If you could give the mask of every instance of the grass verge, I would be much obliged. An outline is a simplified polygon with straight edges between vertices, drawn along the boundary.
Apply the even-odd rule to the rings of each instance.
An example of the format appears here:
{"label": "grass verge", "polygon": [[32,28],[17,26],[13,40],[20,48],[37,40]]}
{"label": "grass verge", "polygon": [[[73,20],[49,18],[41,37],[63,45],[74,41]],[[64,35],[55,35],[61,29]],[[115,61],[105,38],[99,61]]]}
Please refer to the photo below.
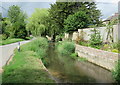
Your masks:
{"label": "grass verge", "polygon": [[[48,76],[48,73],[44,67],[41,61],[41,60],[45,54],[44,52],[46,51],[48,45],[47,40],[43,38],[38,38],[40,39],[37,39],[33,41],[23,45],[21,48],[21,50],[19,53],[16,49],[15,54],[15,56],[14,56],[12,61],[9,65],[4,67],[4,71],[2,75],[3,81],[1,82],[6,83],[51,83],[55,82]],[[41,49],[45,50],[43,51],[43,53]]]}
{"label": "grass verge", "polygon": [[0,45],[4,45],[14,43],[20,41],[24,41],[24,39],[17,38],[13,38],[11,39],[1,40],[0,43]]}

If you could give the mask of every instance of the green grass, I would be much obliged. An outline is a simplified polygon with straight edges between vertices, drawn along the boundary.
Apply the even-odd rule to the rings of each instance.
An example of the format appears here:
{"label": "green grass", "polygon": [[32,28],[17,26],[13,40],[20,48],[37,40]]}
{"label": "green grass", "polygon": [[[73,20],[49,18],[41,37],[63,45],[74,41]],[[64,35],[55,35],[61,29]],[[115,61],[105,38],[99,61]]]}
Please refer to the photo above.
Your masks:
{"label": "green grass", "polygon": [[16,38],[12,38],[12,39],[0,40],[0,45],[4,45],[14,43],[20,41],[24,41],[24,39]]}
{"label": "green grass", "polygon": [[62,42],[58,42],[56,45],[57,50],[60,55],[72,55],[70,54],[75,53],[75,44],[73,42],[65,41],[60,41]]}
{"label": "green grass", "polygon": [[45,54],[46,53],[39,52],[42,50],[38,51],[39,49],[43,49],[43,50],[47,49],[47,44],[48,44],[46,40],[44,38],[40,38],[38,39],[23,45],[20,52],[17,52],[17,50],[15,50],[15,56],[13,58],[12,63],[11,61],[10,65],[4,67],[4,73],[2,75],[3,81],[1,82],[6,83],[54,83],[54,81],[48,76],[48,72],[46,72],[46,70],[42,67],[44,67],[40,62],[40,58],[42,59]]}

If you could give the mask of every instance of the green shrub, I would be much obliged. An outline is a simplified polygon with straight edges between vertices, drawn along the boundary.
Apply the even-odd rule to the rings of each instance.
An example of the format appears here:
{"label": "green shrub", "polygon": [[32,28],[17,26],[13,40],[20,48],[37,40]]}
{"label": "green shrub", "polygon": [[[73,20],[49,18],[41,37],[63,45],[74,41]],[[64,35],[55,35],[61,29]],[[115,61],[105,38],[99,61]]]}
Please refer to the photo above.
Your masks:
{"label": "green shrub", "polygon": [[57,35],[55,41],[62,41],[62,40],[64,36],[63,34],[59,34],[61,35]]}
{"label": "green shrub", "polygon": [[42,38],[36,38],[38,39],[34,40],[26,45],[26,44],[21,47],[21,51],[33,51],[37,53],[37,57],[41,58],[44,57],[46,53],[44,52],[46,51],[48,47],[48,43],[47,39],[40,37]]}
{"label": "green shrub", "polygon": [[119,53],[119,51],[117,49],[113,49],[112,52]]}
{"label": "green shrub", "polygon": [[120,61],[119,59],[116,65],[115,70],[113,70],[112,75],[113,73],[113,78],[115,78],[115,79],[119,84],[120,82]]}
{"label": "green shrub", "polygon": [[79,56],[78,55],[77,53],[73,53],[69,56],[71,56],[71,58],[75,59]]}
{"label": "green shrub", "polygon": [[1,36],[3,41],[4,40],[5,40],[9,37],[5,34],[4,34]]}
{"label": "green shrub", "polygon": [[79,45],[85,46],[89,46],[89,43],[85,41],[81,41],[80,40]]}
{"label": "green shrub", "polygon": [[63,41],[59,43],[58,42],[57,49],[58,53],[62,55],[69,55],[75,52],[75,46],[73,42]]}
{"label": "green shrub", "polygon": [[95,29],[91,31],[94,33],[90,35],[91,39],[90,37],[89,44],[90,46],[96,48],[100,49],[102,45],[102,41],[100,33],[98,30]]}
{"label": "green shrub", "polygon": [[118,49],[119,52],[120,50],[120,41],[119,41],[115,43],[113,43],[111,44],[111,48],[114,49]]}

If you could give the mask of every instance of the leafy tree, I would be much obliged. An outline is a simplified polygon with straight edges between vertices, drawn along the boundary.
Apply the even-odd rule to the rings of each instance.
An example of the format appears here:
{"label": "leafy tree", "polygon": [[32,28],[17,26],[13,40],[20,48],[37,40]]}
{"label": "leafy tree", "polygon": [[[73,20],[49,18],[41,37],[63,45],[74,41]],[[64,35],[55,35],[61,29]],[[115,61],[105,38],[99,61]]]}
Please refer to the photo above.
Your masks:
{"label": "leafy tree", "polygon": [[45,24],[46,22],[46,18],[48,18],[48,13],[49,13],[47,9],[39,9],[37,8],[30,18],[28,20],[27,27],[27,31],[29,31],[33,34],[32,35],[36,36],[40,36],[45,33],[45,32],[47,28]]}
{"label": "leafy tree", "polygon": [[67,19],[65,19],[64,25],[65,23],[64,27],[66,31],[67,32],[72,31],[76,31],[77,29],[84,28],[88,26],[90,22],[90,19],[88,15],[83,11],[84,12],[79,11],[79,12],[74,13],[76,14],[70,15],[69,15]]}
{"label": "leafy tree", "polygon": [[53,34],[56,35],[62,33],[60,32],[64,32],[64,20],[67,19],[68,16],[77,12],[79,11],[83,12],[82,11],[86,12],[86,14],[90,17],[90,21],[91,23],[89,24],[97,24],[101,23],[99,21],[100,14],[101,15],[99,10],[96,9],[96,5],[95,2],[86,2],[82,0],[80,1],[82,2],[56,2],[56,3],[51,5],[51,7],[49,11],[50,15],[50,20],[53,20],[51,21],[52,25],[52,28],[50,29],[54,30]]}
{"label": "leafy tree", "polygon": [[12,32],[11,36],[10,34],[11,37],[20,38],[25,38],[27,36],[27,32],[25,27],[26,25],[25,18],[26,20],[27,15],[21,10],[19,6],[18,6],[12,5],[14,6],[9,7],[8,14],[8,18],[9,18],[11,23],[12,23],[13,28],[9,30],[13,31]]}

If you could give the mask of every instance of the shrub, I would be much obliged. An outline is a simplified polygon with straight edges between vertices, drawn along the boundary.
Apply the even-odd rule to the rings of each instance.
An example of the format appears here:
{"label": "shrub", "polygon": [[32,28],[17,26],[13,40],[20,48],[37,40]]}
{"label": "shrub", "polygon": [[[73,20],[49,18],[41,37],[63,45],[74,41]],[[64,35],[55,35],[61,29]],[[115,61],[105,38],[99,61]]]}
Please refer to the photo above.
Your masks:
{"label": "shrub", "polygon": [[57,49],[58,53],[60,53],[62,55],[69,55],[75,52],[75,46],[73,42],[63,41],[59,43],[58,42]]}
{"label": "shrub", "polygon": [[112,73],[113,75],[113,76],[118,83],[120,83],[120,61],[119,59],[116,65],[115,70],[114,69]]}
{"label": "shrub", "polygon": [[79,45],[85,46],[89,46],[88,42],[86,41],[81,41],[80,40]]}
{"label": "shrub", "polygon": [[2,40],[5,40],[9,37],[5,34],[2,35]]}
{"label": "shrub", "polygon": [[73,53],[69,56],[71,56],[71,58],[75,59],[79,56],[78,55],[77,53]]}
{"label": "shrub", "polygon": [[96,48],[100,49],[101,45],[102,45],[102,41],[100,33],[98,30],[95,29],[91,31],[94,33],[90,35],[91,39],[90,37],[89,44],[90,46]]}
{"label": "shrub", "polygon": [[113,49],[112,52],[119,53],[119,51],[117,49]]}
{"label": "shrub", "polygon": [[119,52],[120,50],[120,41],[119,41],[115,43],[113,43],[111,44],[111,48],[114,49],[118,49]]}
{"label": "shrub", "polygon": [[62,40],[64,37],[64,35],[62,34],[58,35],[57,35],[55,39],[55,41],[62,41]]}
{"label": "shrub", "polygon": [[26,44],[21,47],[21,51],[24,51],[22,52],[27,51],[32,51],[36,52],[36,57],[38,57],[42,60],[44,64],[46,63],[44,57],[46,56],[46,52],[48,47],[48,43],[47,39],[40,37],[42,38],[37,38],[37,39],[32,41],[32,42]]}

